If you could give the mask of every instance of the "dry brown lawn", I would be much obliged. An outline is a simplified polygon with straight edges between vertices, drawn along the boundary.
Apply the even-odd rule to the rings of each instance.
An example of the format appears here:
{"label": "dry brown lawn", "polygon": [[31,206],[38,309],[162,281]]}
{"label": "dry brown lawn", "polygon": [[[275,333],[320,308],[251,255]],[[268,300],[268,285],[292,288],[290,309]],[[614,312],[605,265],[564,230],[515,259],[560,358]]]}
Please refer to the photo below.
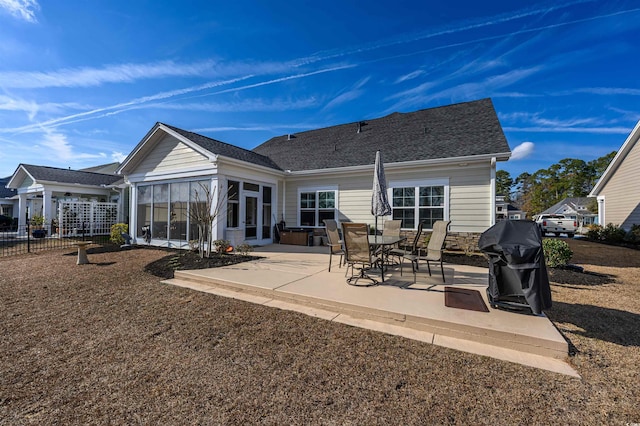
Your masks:
{"label": "dry brown lawn", "polygon": [[571,343],[574,353],[569,359],[583,378],[578,379],[397,337],[159,283],[160,279],[144,271],[145,266],[167,255],[165,251],[150,249],[108,252],[90,251],[91,265],[77,266],[71,249],[0,259],[0,424],[363,424],[623,424],[640,422],[640,330],[640,251],[570,240],[575,253],[574,261],[595,275],[552,271],[554,307],[547,313]]}

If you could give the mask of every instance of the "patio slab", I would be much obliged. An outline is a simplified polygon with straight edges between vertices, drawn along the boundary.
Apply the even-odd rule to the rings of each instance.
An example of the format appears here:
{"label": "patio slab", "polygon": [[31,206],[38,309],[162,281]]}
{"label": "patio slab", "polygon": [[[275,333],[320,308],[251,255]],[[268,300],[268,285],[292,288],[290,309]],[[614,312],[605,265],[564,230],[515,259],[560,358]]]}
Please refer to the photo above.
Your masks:
{"label": "patio slab", "polygon": [[274,307],[297,311],[323,319],[359,326],[478,354],[576,376],[576,372],[565,362],[568,352],[568,344],[546,316],[528,315],[490,308],[488,313],[445,307],[444,302],[444,286],[449,285],[478,290],[489,308],[485,292],[488,274],[486,269],[457,265],[445,264],[446,285],[443,285],[439,267],[432,267],[433,276],[429,278],[423,261],[414,283],[410,265],[401,277],[398,269],[392,268],[385,275],[385,282],[371,287],[354,287],[345,282],[345,267],[340,268],[334,263],[329,273],[327,247],[306,247],[282,245],[257,247],[254,253],[263,259],[220,268],[188,271],[176,271],[175,278],[163,282]]}

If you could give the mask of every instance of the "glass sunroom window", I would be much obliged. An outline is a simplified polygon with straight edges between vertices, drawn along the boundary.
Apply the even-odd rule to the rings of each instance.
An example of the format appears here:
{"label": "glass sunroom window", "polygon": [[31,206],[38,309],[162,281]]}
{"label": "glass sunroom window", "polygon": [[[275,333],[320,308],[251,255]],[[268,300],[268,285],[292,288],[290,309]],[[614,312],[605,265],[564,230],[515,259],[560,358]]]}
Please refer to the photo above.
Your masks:
{"label": "glass sunroom window", "polygon": [[190,215],[197,208],[203,208],[207,201],[207,194],[210,190],[210,181],[192,181],[190,182],[177,182],[158,184],[142,185],[137,187],[136,237],[143,238],[142,228],[148,226],[151,231],[151,238],[156,239],[184,241],[198,238],[197,224]]}

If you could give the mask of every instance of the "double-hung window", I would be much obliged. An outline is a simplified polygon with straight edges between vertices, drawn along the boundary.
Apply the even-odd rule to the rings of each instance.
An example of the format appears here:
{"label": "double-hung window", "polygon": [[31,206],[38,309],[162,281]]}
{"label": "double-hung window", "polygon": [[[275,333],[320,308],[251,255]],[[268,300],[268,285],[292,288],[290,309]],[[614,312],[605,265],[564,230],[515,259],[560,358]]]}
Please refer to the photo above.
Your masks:
{"label": "double-hung window", "polygon": [[400,182],[391,182],[390,188],[393,219],[402,221],[402,229],[417,229],[418,225],[421,221],[425,229],[432,229],[434,221],[445,220],[448,216],[448,182],[442,180],[432,181]]}
{"label": "double-hung window", "polygon": [[323,219],[336,219],[336,196],[337,190],[331,189],[301,189],[299,193],[299,220],[300,226],[305,226],[314,227],[323,226]]}

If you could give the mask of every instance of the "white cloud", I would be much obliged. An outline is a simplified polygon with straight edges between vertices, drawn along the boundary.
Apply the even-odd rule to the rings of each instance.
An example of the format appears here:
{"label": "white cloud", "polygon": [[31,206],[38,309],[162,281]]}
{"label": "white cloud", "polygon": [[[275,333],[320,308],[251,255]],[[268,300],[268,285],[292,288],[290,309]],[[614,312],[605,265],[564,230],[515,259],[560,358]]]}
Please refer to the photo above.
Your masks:
{"label": "white cloud", "polygon": [[424,70],[417,70],[399,77],[394,83],[395,84],[414,79],[424,74]]}
{"label": "white cloud", "polygon": [[534,149],[534,143],[530,142],[524,142],[512,149],[512,154],[510,160],[520,160],[529,157],[533,153]]}
{"label": "white cloud", "polygon": [[361,96],[365,92],[361,89],[370,79],[370,77],[366,77],[357,82],[356,84],[327,103],[323,109],[323,111],[330,109],[339,105],[356,99]]}
{"label": "white cloud", "polygon": [[162,61],[157,63],[141,64],[128,64],[108,65],[102,68],[92,68],[88,67],[71,69],[64,69],[48,72],[37,72],[15,71],[0,72],[0,79],[4,88],[33,89],[55,87],[86,87],[97,86],[107,83],[128,83],[143,79],[183,76],[198,76],[211,74],[215,72],[215,65],[211,60],[192,64],[179,64],[172,61]]}
{"label": "white cloud", "polygon": [[119,152],[114,151],[111,155],[112,160],[117,162],[122,163],[127,156],[127,155],[121,152]]}
{"label": "white cloud", "polygon": [[45,130],[42,139],[38,144],[41,150],[46,150],[48,156],[56,160],[61,161],[72,162],[78,160],[100,158],[104,158],[107,156],[103,153],[96,154],[80,153],[75,152],[73,146],[69,143],[66,135],[62,133],[49,130]]}
{"label": "white cloud", "polygon": [[277,99],[271,100],[255,98],[235,102],[213,103],[215,102],[192,103],[159,103],[147,105],[144,107],[162,109],[196,111],[219,112],[277,111],[285,111],[303,109],[309,108],[318,105],[318,100],[314,97],[293,100],[289,99]]}
{"label": "white cloud", "polygon": [[503,127],[503,131],[508,132],[525,132],[548,133],[581,133],[604,134],[622,134],[624,135],[629,133],[630,129],[629,127]]}
{"label": "white cloud", "polygon": [[32,23],[37,23],[37,20],[35,16],[35,12],[40,9],[40,7],[36,0],[0,0],[0,8],[5,10],[15,17]]}

